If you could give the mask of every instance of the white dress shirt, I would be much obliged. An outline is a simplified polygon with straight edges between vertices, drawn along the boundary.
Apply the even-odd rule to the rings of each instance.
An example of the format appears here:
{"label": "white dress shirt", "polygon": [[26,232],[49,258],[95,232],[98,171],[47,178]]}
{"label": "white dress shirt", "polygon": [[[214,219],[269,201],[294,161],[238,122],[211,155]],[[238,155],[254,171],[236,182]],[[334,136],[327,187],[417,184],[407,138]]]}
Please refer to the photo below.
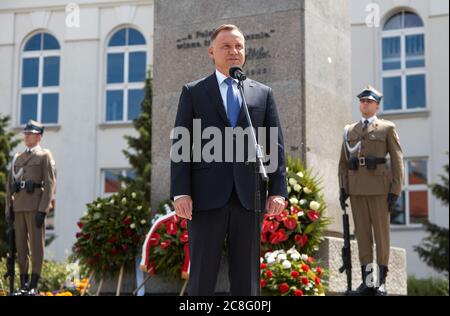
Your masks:
{"label": "white dress shirt", "polygon": [[368,126],[370,126],[377,117],[376,115],[375,115],[371,117],[366,119],[367,118],[362,117],[361,120],[362,125],[364,128],[365,121],[368,120],[369,122]]}

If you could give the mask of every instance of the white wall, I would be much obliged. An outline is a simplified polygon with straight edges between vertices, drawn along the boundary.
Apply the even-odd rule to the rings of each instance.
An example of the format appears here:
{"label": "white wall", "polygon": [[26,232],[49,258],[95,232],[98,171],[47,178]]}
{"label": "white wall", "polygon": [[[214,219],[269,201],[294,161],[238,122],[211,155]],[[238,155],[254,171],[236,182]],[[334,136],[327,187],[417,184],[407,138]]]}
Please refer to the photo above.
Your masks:
{"label": "white wall", "polygon": [[77,229],[76,222],[86,210],[85,205],[101,193],[100,172],[101,168],[127,168],[128,162],[121,151],[127,147],[123,135],[136,135],[131,123],[112,126],[103,124],[104,111],[103,102],[105,74],[105,52],[106,42],[112,32],[121,26],[130,25],[141,31],[147,42],[147,63],[151,65],[153,58],[153,1],[76,1],[80,6],[80,28],[66,28],[65,23],[65,5],[72,1],[0,1],[0,8],[0,75],[0,113],[12,116],[12,127],[19,131],[18,122],[18,96],[20,65],[20,52],[22,45],[29,35],[37,30],[46,30],[57,38],[61,46],[60,77],[59,125],[46,130],[42,145],[53,152],[57,165],[57,207],[55,217],[55,233],[57,237],[47,250],[46,257],[63,260],[74,242]]}
{"label": "white wall", "polygon": [[[386,119],[391,120],[396,124],[404,152],[405,157],[429,157],[429,182],[439,181],[439,175],[443,173],[443,165],[449,162],[445,153],[449,150],[449,100],[448,96],[449,74],[449,65],[448,61],[449,49],[448,35],[449,11],[449,2],[445,0],[433,0],[429,1],[415,0],[378,0],[369,2],[379,4],[380,9],[381,25],[397,10],[406,9],[416,12],[423,20],[425,25],[427,85],[427,99],[428,111],[417,115],[407,115],[385,116]],[[381,43],[380,38],[381,28],[368,28],[365,23],[367,13],[365,9],[368,2],[358,0],[352,0],[351,10],[352,22],[352,89],[354,97],[361,89],[368,84],[381,88]],[[423,229],[411,228],[393,228],[391,237],[393,246],[403,247],[407,250],[408,265],[407,270],[409,274],[421,277],[437,274],[422,262],[412,248],[419,243],[426,235]],[[429,219],[433,222],[448,227],[448,208],[430,194],[429,211]],[[352,112],[354,120],[359,119],[358,101],[355,96],[352,105]]]}

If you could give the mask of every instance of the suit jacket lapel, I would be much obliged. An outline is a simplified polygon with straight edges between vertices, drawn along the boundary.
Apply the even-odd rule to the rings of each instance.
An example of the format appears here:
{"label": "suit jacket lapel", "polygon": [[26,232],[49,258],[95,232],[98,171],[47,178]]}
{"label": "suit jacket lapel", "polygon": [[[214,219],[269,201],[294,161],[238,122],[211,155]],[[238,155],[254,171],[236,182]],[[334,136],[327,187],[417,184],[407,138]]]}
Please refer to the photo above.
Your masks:
{"label": "suit jacket lapel", "polygon": [[209,95],[211,102],[218,112],[220,116],[224,122],[226,126],[230,127],[231,125],[227,116],[224,106],[222,98],[220,92],[215,73],[214,73],[206,79],[206,90],[208,95]]}
{"label": "suit jacket lapel", "polygon": [[357,135],[358,133],[358,136],[362,136],[363,134],[362,124],[360,120],[355,126],[353,129],[354,133],[355,131]]}

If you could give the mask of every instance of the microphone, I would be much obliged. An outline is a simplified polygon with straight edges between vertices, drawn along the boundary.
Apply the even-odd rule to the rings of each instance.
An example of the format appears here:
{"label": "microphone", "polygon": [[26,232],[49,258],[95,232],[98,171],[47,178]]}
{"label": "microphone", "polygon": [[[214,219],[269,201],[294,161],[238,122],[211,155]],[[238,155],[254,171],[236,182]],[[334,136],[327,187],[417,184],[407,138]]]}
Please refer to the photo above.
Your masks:
{"label": "microphone", "polygon": [[229,71],[229,74],[231,77],[240,81],[243,81],[247,79],[245,72],[244,72],[240,66],[232,66]]}

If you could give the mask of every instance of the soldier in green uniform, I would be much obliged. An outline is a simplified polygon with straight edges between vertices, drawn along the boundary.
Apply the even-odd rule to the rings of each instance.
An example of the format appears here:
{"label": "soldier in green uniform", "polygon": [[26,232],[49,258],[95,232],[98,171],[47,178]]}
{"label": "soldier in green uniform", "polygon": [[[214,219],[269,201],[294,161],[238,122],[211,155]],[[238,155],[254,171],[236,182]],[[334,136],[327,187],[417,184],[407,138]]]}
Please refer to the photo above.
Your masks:
{"label": "soldier in green uniform", "polygon": [[[402,189],[403,177],[403,155],[395,125],[387,120],[378,119],[376,115],[383,95],[373,87],[369,86],[358,95],[362,117],[359,121],[345,127],[343,144],[340,157],[339,168],[340,202],[343,209],[349,196],[355,225],[355,234],[357,240],[362,273],[362,283],[355,292],[359,295],[387,295],[385,284],[388,268],[390,245],[390,213],[395,206]],[[374,238],[376,246],[376,259],[378,270],[378,281],[375,285],[370,281],[373,271],[373,250]],[[389,154],[390,160],[385,157]]]}
{"label": "soldier in green uniform", "polygon": [[[45,241],[45,218],[53,206],[56,183],[55,172],[55,163],[49,150],[41,148],[40,144],[44,131],[44,126],[37,122],[30,120],[25,127],[24,134],[25,151],[14,155],[8,177],[6,203],[6,215],[7,221],[14,224],[17,255],[20,273],[21,293],[37,294],[37,286],[43,264]],[[31,279],[29,275],[29,264],[31,256]],[[13,212],[9,212],[11,203]]]}

